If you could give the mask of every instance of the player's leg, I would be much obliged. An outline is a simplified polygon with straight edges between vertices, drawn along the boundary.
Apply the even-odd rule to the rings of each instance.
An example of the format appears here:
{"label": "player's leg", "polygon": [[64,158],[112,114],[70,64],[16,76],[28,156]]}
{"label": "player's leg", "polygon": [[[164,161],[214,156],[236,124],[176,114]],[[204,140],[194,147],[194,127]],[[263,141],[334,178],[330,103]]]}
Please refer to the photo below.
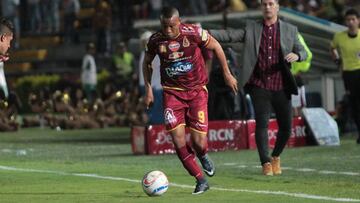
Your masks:
{"label": "player's leg", "polygon": [[198,180],[202,179],[203,175],[200,168],[197,164],[195,159],[195,155],[194,153],[188,145],[187,147],[185,136],[185,125],[181,125],[176,128],[169,133],[171,133],[176,152],[179,158],[183,164],[185,168],[189,173],[190,175],[195,177]]}
{"label": "player's leg", "polygon": [[[198,185],[198,183],[207,183],[207,182],[202,173],[201,170],[196,161],[195,153],[193,151],[190,146],[187,145],[185,135],[185,110],[186,106],[185,102],[179,100],[179,99],[183,93],[164,90],[164,114],[165,124],[167,129],[172,136],[173,141],[175,149],[179,158],[183,165],[190,175],[195,177]],[[196,190],[197,186],[193,194],[199,194],[205,191],[204,189],[200,190]]]}
{"label": "player's leg", "polygon": [[190,95],[191,95],[192,99],[189,103],[189,110],[186,115],[187,122],[191,130],[191,137],[193,145],[194,151],[195,149],[197,155],[206,174],[211,177],[215,174],[215,167],[208,154],[207,155],[208,149],[207,137],[208,123],[208,113],[207,108],[208,94],[206,89],[202,89],[191,91]]}

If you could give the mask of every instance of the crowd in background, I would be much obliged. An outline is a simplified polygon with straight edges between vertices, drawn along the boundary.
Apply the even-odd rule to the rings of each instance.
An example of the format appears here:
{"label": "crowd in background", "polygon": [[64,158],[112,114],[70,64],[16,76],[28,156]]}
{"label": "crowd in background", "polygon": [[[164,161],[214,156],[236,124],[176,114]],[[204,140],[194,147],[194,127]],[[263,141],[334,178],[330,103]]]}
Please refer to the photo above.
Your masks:
{"label": "crowd in background", "polygon": [[[259,0],[129,0],[96,0],[95,11],[90,21],[86,22],[80,22],[81,0],[1,0],[1,15],[13,21],[15,28],[15,48],[19,47],[19,35],[50,34],[63,34],[64,43],[79,43],[79,36],[78,31],[79,27],[91,28],[95,34],[95,43],[96,51],[92,55],[104,55],[111,61],[111,66],[107,68],[111,76],[102,88],[98,86],[90,91],[79,84],[60,87],[53,89],[43,89],[29,94],[27,102],[35,116],[26,116],[20,122],[16,119],[21,103],[14,94],[6,100],[3,96],[0,100],[0,113],[2,114],[0,122],[0,131],[14,131],[20,127],[47,126],[56,129],[97,128],[113,126],[146,125],[151,119],[151,114],[144,109],[142,99],[141,76],[140,65],[135,62],[142,61],[127,49],[126,40],[114,44],[111,39],[111,31],[115,30],[125,36],[131,36],[134,20],[143,19],[153,19],[157,18],[162,7],[168,5],[177,7],[183,16],[202,15],[227,11],[240,12],[257,8],[261,5]],[[360,7],[360,1],[356,0],[279,0],[280,5],[304,13],[343,24],[343,13],[349,7]],[[232,115],[251,117],[248,100],[243,101],[239,98],[234,97],[225,90],[216,95],[210,90],[210,97],[223,98],[230,102],[231,107],[220,100],[212,100],[209,106],[214,105],[228,108],[223,110],[229,115],[216,114],[225,119]],[[210,75],[210,86],[215,83],[216,77]],[[235,68],[237,62],[233,61]],[[241,113],[239,109],[245,109]],[[215,114],[210,112],[210,116]]]}
{"label": "crowd in background", "polygon": [[[109,30],[114,29],[118,30],[125,35],[130,35],[132,31],[132,26],[134,21],[140,19],[156,19],[162,7],[169,5],[178,8],[182,16],[203,15],[228,11],[240,12],[259,8],[260,4],[259,0],[170,0],[96,0],[94,16],[92,22],[82,23],[78,20],[81,18],[81,8],[85,7],[80,0],[3,0],[0,5],[1,7],[1,15],[13,21],[16,29],[17,37],[22,33],[38,34],[43,33],[58,33],[63,31],[67,41],[78,42],[78,37],[75,30],[82,26],[86,26],[93,29],[97,33],[98,39],[103,38],[108,39],[98,49],[107,49],[106,44],[110,44],[109,37]],[[314,16],[334,21],[343,24],[342,17],[345,11],[349,7],[360,7],[360,2],[356,0],[279,0],[281,6],[286,7]]]}

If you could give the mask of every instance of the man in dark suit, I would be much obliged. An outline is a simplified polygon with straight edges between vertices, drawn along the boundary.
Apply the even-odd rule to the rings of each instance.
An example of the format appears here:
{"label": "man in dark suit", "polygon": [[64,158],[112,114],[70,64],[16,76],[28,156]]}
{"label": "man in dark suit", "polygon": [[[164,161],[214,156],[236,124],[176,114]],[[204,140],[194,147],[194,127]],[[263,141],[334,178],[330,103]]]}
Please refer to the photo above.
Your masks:
{"label": "man in dark suit", "polygon": [[[264,175],[281,175],[280,156],[284,148],[291,133],[291,94],[297,94],[297,88],[295,80],[290,71],[290,63],[297,61],[302,61],[306,59],[307,55],[297,36],[298,31],[296,27],[283,21],[278,18],[279,6],[278,0],[261,0],[261,7],[263,14],[263,20],[250,22],[247,22],[245,29],[227,30],[210,30],[211,35],[216,38],[219,42],[236,43],[244,42],[244,50],[241,70],[239,84],[248,91],[252,99],[255,111],[256,128],[255,137]],[[268,143],[268,123],[272,107],[275,112],[279,128],[274,149],[270,158]]]}

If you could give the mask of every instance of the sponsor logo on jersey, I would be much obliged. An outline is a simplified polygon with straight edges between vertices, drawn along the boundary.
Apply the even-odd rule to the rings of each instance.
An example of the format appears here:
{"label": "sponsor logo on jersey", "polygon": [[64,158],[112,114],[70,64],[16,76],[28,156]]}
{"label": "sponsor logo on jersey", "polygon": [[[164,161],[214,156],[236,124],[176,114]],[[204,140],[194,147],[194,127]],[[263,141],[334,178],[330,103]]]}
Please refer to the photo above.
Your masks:
{"label": "sponsor logo on jersey", "polygon": [[194,33],[195,31],[193,27],[185,27],[185,26],[181,28],[181,31],[185,33]]}
{"label": "sponsor logo on jersey", "polygon": [[190,43],[186,36],[183,38],[183,47],[189,47],[190,45]]}
{"label": "sponsor logo on jersey", "polygon": [[170,77],[182,75],[184,75],[190,71],[192,69],[193,65],[192,63],[188,62],[180,62],[182,61],[171,64],[172,65],[166,68],[165,67],[166,74]]}
{"label": "sponsor logo on jersey", "polygon": [[184,52],[174,52],[170,54],[169,55],[169,59],[173,60],[176,59],[177,59],[183,56]]}
{"label": "sponsor logo on jersey", "polygon": [[178,42],[174,41],[170,42],[168,46],[171,51],[174,52],[178,51],[180,47],[180,44]]}
{"label": "sponsor logo on jersey", "polygon": [[166,53],[166,46],[164,44],[160,44],[159,47],[159,53]]}
{"label": "sponsor logo on jersey", "polygon": [[177,120],[174,114],[172,109],[170,108],[166,108],[164,111],[164,116],[165,124],[173,124],[177,122]]}

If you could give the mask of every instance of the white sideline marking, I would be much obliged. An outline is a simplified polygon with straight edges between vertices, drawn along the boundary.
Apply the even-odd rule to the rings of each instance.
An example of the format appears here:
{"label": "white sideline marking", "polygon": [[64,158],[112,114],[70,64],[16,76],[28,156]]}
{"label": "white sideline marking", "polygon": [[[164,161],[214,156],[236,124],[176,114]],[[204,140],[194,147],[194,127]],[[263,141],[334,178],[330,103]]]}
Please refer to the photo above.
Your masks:
{"label": "white sideline marking", "polygon": [[[240,189],[231,188],[211,187],[211,190],[225,191],[230,192],[242,192],[260,194],[277,195],[288,196],[292,197],[309,199],[324,200],[339,202],[360,202],[360,199],[344,198],[338,198],[326,196],[313,195],[301,193],[292,193],[281,191],[256,190]],[[0,166],[0,170],[15,171],[27,172],[42,173],[47,173],[59,175],[72,176],[85,177],[101,179],[114,180],[130,182],[136,183],[140,183],[142,181],[127,178],[108,176],[103,176],[95,174],[77,173],[71,173],[59,171],[46,170],[30,169],[19,168],[6,166]],[[179,184],[174,183],[170,183],[171,186],[182,188],[194,188],[194,186]]]}
{"label": "white sideline marking", "polygon": [[[360,176],[360,174],[359,172],[343,171],[338,171],[320,170],[308,168],[300,168],[286,167],[282,167],[283,170],[290,170],[302,172],[313,172],[321,174],[330,175],[336,174],[340,175],[355,176]],[[225,163],[222,165],[226,166],[240,168],[261,168],[263,167],[258,165],[252,166],[247,165],[232,163]]]}

